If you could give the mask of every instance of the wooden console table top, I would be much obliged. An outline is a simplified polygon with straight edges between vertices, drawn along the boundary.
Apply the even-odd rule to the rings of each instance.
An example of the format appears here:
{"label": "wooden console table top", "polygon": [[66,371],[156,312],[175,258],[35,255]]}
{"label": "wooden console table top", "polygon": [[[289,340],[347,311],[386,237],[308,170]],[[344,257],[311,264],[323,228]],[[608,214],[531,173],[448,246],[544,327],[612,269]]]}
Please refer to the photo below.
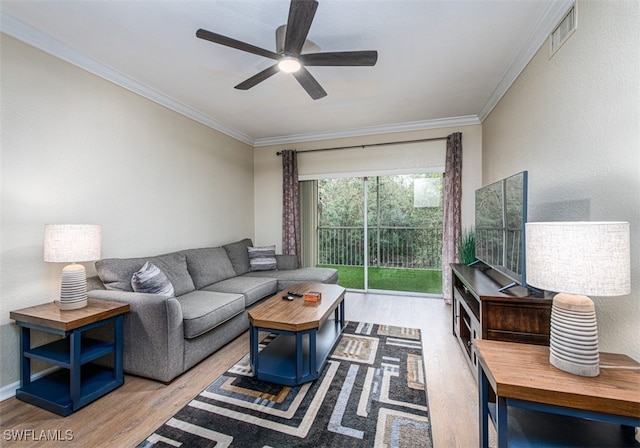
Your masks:
{"label": "wooden console table top", "polygon": [[[549,363],[549,347],[545,346],[486,340],[475,340],[474,344],[478,354],[479,362],[496,394],[503,397],[565,407],[606,413],[637,418],[640,417],[640,370],[601,368],[599,377],[581,377],[557,369]],[[600,366],[633,367],[640,367],[639,363],[625,355],[600,352]]]}

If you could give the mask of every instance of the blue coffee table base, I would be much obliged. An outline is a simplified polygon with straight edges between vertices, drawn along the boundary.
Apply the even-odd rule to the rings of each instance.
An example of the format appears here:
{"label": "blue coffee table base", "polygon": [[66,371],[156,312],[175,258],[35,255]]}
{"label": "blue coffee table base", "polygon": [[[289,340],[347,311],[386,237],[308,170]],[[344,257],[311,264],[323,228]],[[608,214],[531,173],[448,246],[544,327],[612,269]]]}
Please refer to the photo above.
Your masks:
{"label": "blue coffee table base", "polygon": [[[250,355],[252,371],[258,379],[288,386],[294,386],[317,379],[325,365],[329,355],[339,339],[345,325],[344,314],[344,300],[342,299],[334,312],[334,320],[328,319],[321,327],[297,332],[250,326]],[[259,330],[277,334],[276,338],[267,345],[263,350],[259,352]]]}

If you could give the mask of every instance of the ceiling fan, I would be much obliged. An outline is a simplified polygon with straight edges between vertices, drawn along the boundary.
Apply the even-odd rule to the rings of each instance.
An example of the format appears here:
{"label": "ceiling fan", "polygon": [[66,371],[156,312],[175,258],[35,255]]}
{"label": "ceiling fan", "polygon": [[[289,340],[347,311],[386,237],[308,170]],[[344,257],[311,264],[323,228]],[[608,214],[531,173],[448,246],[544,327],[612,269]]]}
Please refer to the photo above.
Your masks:
{"label": "ceiling fan", "polygon": [[[377,61],[377,51],[353,51],[337,52],[301,53],[307,41],[307,36],[319,3],[314,0],[291,0],[288,18],[286,26],[279,27],[276,33],[276,42],[277,53],[262,48],[202,29],[197,30],[196,37],[247,52],[276,60],[278,62],[234,87],[246,91],[280,71],[291,73],[305,90],[314,100],[324,97],[328,94],[306,68],[308,66],[374,66]],[[284,34],[284,43],[279,42]]]}

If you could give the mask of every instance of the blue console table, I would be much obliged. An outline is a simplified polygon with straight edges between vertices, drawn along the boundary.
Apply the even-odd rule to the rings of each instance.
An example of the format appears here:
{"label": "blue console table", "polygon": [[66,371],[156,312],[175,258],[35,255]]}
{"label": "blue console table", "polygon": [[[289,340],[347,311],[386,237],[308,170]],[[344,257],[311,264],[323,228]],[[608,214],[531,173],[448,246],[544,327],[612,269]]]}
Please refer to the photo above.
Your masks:
{"label": "blue console table", "polygon": [[[43,408],[60,415],[66,416],[116,388],[124,384],[123,363],[123,315],[130,310],[128,304],[89,299],[87,307],[74,310],[61,310],[54,302],[11,311],[10,316],[21,329],[20,349],[21,357],[21,386],[16,392],[16,398]],[[64,338],[36,347],[32,347],[31,338],[31,329],[58,335]],[[31,360],[38,360],[59,368],[35,380],[31,376]],[[88,337],[84,332],[109,324],[113,324],[113,339],[109,341]],[[106,367],[95,363],[98,359],[113,354],[113,367]]]}

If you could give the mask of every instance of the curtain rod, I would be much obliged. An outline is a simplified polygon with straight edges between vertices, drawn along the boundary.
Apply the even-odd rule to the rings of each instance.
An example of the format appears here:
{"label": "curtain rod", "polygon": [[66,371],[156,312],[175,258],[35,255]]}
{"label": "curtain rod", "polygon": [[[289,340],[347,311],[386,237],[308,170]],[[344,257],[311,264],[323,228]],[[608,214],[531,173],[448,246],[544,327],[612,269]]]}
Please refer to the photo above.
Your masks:
{"label": "curtain rod", "polygon": [[[431,138],[412,140],[405,141],[389,142],[368,144],[348,146],[337,147],[317,149],[313,149],[300,151],[295,151],[299,153],[325,151],[340,150],[358,148],[372,147],[405,144],[433,141],[445,140],[449,137],[434,137],[436,138]],[[282,151],[278,151],[275,155],[280,156],[282,153]]]}

